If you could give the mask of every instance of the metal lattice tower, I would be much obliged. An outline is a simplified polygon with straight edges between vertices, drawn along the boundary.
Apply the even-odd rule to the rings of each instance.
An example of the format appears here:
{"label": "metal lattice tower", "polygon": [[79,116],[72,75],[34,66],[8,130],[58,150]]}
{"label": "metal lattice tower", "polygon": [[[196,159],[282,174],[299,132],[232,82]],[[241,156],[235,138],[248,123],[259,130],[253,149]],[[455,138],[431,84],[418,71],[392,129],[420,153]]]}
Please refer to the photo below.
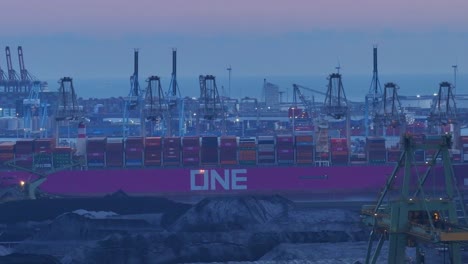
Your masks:
{"label": "metal lattice tower", "polygon": [[398,95],[398,91],[399,87],[396,83],[389,82],[384,85],[384,92],[381,103],[377,109],[376,108],[373,123],[380,127],[397,127],[405,125],[405,117],[403,113],[400,101]]}
{"label": "metal lattice tower", "polygon": [[129,95],[124,98],[124,110],[122,124],[123,122],[123,127],[122,136],[124,139],[127,138],[130,132],[130,116],[132,112],[138,112],[138,118],[139,116],[142,128],[141,132],[144,137],[144,120],[142,111],[141,100],[142,100],[138,76],[138,57],[139,53],[138,49],[134,49],[134,72],[130,79],[130,88]]}
{"label": "metal lattice tower", "polygon": [[[380,255],[380,251],[385,241],[389,241],[388,263],[393,264],[405,263],[405,253],[406,247],[416,247],[417,257],[417,263],[422,263],[422,245],[426,243],[439,244],[443,246],[448,245],[448,250],[451,263],[457,264],[461,263],[460,241],[468,241],[468,232],[466,226],[466,213],[463,198],[458,190],[449,152],[451,145],[451,135],[433,136],[426,138],[426,143],[419,141],[408,135],[404,135],[402,139],[403,151],[398,162],[389,178],[375,205],[364,206],[362,210],[363,221],[372,227],[367,251],[366,264],[375,263]],[[436,152],[431,161],[424,163],[416,163],[414,155],[416,149],[435,150]],[[373,250],[374,239],[379,234],[378,246]],[[433,181],[437,181],[437,187],[428,185]],[[460,226],[459,219],[463,219],[464,226]],[[437,165],[438,158],[442,160],[442,164]],[[462,217],[457,214],[458,210],[463,213]],[[440,170],[435,174],[436,168]]]}
{"label": "metal lattice tower", "polygon": [[213,132],[216,131],[214,127],[214,121],[221,118],[223,127],[222,129],[222,133],[226,132],[224,128],[225,124],[225,112],[222,101],[217,88],[215,76],[211,75],[200,75],[199,78],[200,85],[200,89],[199,106],[197,116],[197,130],[199,130],[200,120],[201,118],[207,121],[211,125],[208,129],[209,132]]}
{"label": "metal lattice tower", "polygon": [[7,90],[7,92],[21,92],[20,90],[19,81],[20,79],[18,75],[14,69],[12,64],[10,48],[8,46],[5,48],[6,56],[8,73]]}
{"label": "metal lattice tower", "polygon": [[151,76],[147,79],[148,85],[146,89],[144,114],[146,119],[147,120],[153,123],[161,124],[161,130],[163,130],[163,134],[167,131],[167,135],[171,135],[170,128],[171,124],[170,119],[170,114],[167,101],[164,95],[161,85],[160,77],[156,76]]}
{"label": "metal lattice tower", "polygon": [[[378,113],[380,106],[379,106],[382,101],[382,90],[379,79],[378,72],[378,59],[377,46],[373,46],[373,75],[369,91],[365,98],[365,135],[368,136],[369,134],[369,129],[370,125],[369,123],[370,119],[375,120],[379,113]],[[373,131],[376,132],[376,130]]]}

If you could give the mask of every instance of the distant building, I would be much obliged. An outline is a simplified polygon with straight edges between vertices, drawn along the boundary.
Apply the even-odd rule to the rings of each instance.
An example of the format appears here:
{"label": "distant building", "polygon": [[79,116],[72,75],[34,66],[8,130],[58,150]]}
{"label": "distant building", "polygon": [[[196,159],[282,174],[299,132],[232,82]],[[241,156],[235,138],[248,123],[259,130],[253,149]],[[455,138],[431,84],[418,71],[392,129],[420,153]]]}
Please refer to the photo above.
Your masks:
{"label": "distant building", "polygon": [[265,101],[265,106],[270,109],[273,110],[279,110],[280,106],[279,97],[279,88],[277,85],[270,83],[265,80],[264,85],[264,92],[263,90]]}

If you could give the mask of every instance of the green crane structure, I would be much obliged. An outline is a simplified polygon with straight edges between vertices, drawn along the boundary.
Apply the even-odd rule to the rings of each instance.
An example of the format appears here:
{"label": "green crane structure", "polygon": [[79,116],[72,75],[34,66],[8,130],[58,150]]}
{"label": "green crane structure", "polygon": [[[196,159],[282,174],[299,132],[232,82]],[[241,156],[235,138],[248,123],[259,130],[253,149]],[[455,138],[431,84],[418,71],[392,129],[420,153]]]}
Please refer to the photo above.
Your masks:
{"label": "green crane structure", "polygon": [[[460,241],[468,241],[468,229],[466,221],[466,213],[461,195],[456,186],[456,181],[450,159],[449,150],[451,146],[451,135],[445,135],[435,136],[426,138],[426,143],[422,143],[416,140],[410,135],[403,135],[402,140],[403,150],[398,162],[392,173],[387,180],[386,184],[376,204],[363,206],[361,213],[363,222],[373,227],[370,235],[366,259],[366,264],[376,263],[385,240],[389,240],[389,248],[388,263],[393,264],[405,263],[405,255],[406,247],[416,247],[417,257],[417,263],[423,263],[421,245],[425,243],[440,243],[448,246],[450,260],[452,264],[461,263]],[[442,180],[444,186],[438,186],[438,190],[432,194],[430,190],[424,190],[428,178],[436,166],[442,166],[442,173],[434,175]],[[421,164],[416,164],[414,157],[415,149],[436,150],[436,153],[431,160]],[[396,193],[393,193],[397,181],[401,186]],[[373,250],[374,240],[380,235],[376,248]],[[435,164],[441,159],[442,164]],[[463,214],[457,215],[460,210]]]}

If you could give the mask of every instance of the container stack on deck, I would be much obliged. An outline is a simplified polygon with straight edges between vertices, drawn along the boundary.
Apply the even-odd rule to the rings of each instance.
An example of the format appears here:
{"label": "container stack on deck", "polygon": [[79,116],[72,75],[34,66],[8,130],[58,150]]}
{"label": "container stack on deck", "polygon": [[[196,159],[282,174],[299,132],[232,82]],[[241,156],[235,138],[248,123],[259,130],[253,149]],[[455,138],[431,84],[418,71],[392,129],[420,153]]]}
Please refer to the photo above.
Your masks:
{"label": "container stack on deck", "polygon": [[31,169],[33,164],[33,155],[32,155],[34,151],[34,139],[21,139],[23,140],[19,140],[16,142],[15,151],[15,165],[26,168]]}
{"label": "container stack on deck", "polygon": [[468,163],[468,136],[461,136],[460,139],[461,149],[462,147],[461,152],[462,160],[464,163]]}
{"label": "container stack on deck", "polygon": [[34,167],[37,169],[48,169],[52,168],[53,164],[53,156],[52,152],[55,147],[55,140],[51,138],[47,138],[49,139],[36,139],[34,142],[34,154],[35,152],[33,163],[34,161]]}
{"label": "container stack on deck", "polygon": [[179,137],[167,137],[169,138],[164,138],[163,143],[163,165],[166,166],[179,166],[180,164],[181,143]]}
{"label": "container stack on deck", "polygon": [[294,164],[294,139],[292,135],[278,135],[276,139],[276,150],[277,160],[278,164]]}
{"label": "container stack on deck", "polygon": [[162,148],[162,138],[160,137],[146,137],[145,140],[144,164],[146,166],[161,166]]}
{"label": "container stack on deck", "polygon": [[54,168],[58,168],[66,166],[71,164],[73,151],[71,147],[55,147],[53,151],[52,158],[53,156],[53,162]]}
{"label": "container stack on deck", "polygon": [[330,158],[329,137],[328,128],[321,128],[321,130],[318,134],[315,147],[315,161],[322,162],[329,162]]}
{"label": "container stack on deck", "polygon": [[15,142],[0,142],[0,168],[6,167],[7,166],[3,164],[6,162],[14,159],[15,155]]}
{"label": "container stack on deck", "polygon": [[240,138],[239,141],[239,164],[244,165],[256,165],[257,160],[256,159],[257,154],[256,153],[256,148],[257,146],[256,142],[256,138]]}
{"label": "container stack on deck", "polygon": [[330,140],[331,156],[331,164],[334,165],[344,165],[348,163],[349,151],[348,153],[347,139],[345,138],[333,138]]}
{"label": "container stack on deck", "polygon": [[220,164],[223,165],[234,165],[238,164],[237,151],[237,138],[234,136],[222,136],[220,139]]}
{"label": "container stack on deck", "polygon": [[186,166],[198,166],[200,163],[200,139],[197,135],[192,137],[186,137],[182,138],[182,143],[183,153],[182,151],[183,159],[183,165]]}
{"label": "container stack on deck", "polygon": [[386,162],[386,155],[385,138],[379,137],[368,137],[366,140],[367,156],[369,160],[369,163],[374,164],[382,164]]}
{"label": "container stack on deck", "polygon": [[296,163],[300,165],[308,165],[313,164],[314,159],[313,154],[314,150],[313,145],[313,136],[311,135],[296,135],[295,137],[296,151]]}
{"label": "container stack on deck", "polygon": [[219,161],[218,148],[218,138],[215,136],[209,136],[205,137],[202,137],[201,156],[201,164],[204,165],[217,165]]}
{"label": "container stack on deck", "polygon": [[130,137],[126,139],[125,144],[125,165],[128,166],[143,166],[143,161],[144,145],[143,138],[141,137]]}
{"label": "container stack on deck", "polygon": [[106,158],[105,159],[106,153],[106,148],[107,138],[105,137],[98,137],[96,138],[89,138],[87,141],[87,162],[88,166],[93,167],[103,167],[107,164],[105,164]]}
{"label": "container stack on deck", "polygon": [[[416,149],[414,155],[414,160],[417,162],[425,162],[425,150],[423,149]],[[426,138],[425,134],[416,134],[412,135],[414,142],[417,146],[425,144],[426,140]]]}
{"label": "container stack on deck", "polygon": [[[431,145],[435,146],[439,146],[442,142],[441,141],[440,136],[427,136],[425,139],[425,143]],[[426,149],[424,152],[425,157],[424,158],[425,162],[426,161],[432,160],[437,153],[437,150],[435,149]]]}
{"label": "container stack on deck", "polygon": [[108,138],[107,140],[106,151],[106,163],[108,167],[122,167],[123,165],[123,158],[124,148],[122,139],[112,139]]}
{"label": "container stack on deck", "polygon": [[[214,166],[239,165],[243,166],[300,165],[329,166],[328,162],[321,157],[314,157],[314,145],[311,133],[301,133],[294,136],[290,135],[266,136],[242,138],[232,136],[182,137],[153,137],[143,138],[128,138],[125,145],[122,139],[100,137],[87,139],[87,165],[92,168],[121,168],[131,166],[168,167],[181,167]],[[69,147],[55,147],[53,139],[22,139],[15,142],[0,142],[0,168],[10,170],[3,163],[10,160],[16,160],[16,165],[30,169],[39,169],[58,168],[72,164],[73,158],[73,150]],[[383,164],[387,162],[397,162],[402,152],[400,148],[401,142],[391,138],[375,137],[370,137],[365,140],[355,137],[349,150],[347,140],[343,138],[333,138],[328,141],[332,165],[359,164]],[[468,136],[460,137],[461,149],[451,149],[450,153],[453,162],[468,162]],[[413,135],[416,144],[435,145],[440,145],[440,136]],[[424,162],[432,158],[435,152],[418,149],[414,153],[416,162]]]}
{"label": "container stack on deck", "polygon": [[387,149],[387,162],[398,162],[399,159],[401,155],[402,151],[397,149]]}
{"label": "container stack on deck", "polygon": [[275,164],[276,159],[275,158],[275,141],[273,136],[260,136],[259,135],[257,144],[258,148],[257,152],[258,157],[257,162],[260,165],[270,165]]}

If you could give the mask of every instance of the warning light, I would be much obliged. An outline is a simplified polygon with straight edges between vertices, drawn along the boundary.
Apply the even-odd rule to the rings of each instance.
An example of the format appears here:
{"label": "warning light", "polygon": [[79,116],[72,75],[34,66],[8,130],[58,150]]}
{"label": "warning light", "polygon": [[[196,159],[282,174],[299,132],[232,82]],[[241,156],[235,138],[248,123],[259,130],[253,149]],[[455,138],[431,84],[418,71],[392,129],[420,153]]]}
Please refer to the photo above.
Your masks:
{"label": "warning light", "polygon": [[20,186],[23,187],[25,185],[25,181],[21,180],[20,182]]}

